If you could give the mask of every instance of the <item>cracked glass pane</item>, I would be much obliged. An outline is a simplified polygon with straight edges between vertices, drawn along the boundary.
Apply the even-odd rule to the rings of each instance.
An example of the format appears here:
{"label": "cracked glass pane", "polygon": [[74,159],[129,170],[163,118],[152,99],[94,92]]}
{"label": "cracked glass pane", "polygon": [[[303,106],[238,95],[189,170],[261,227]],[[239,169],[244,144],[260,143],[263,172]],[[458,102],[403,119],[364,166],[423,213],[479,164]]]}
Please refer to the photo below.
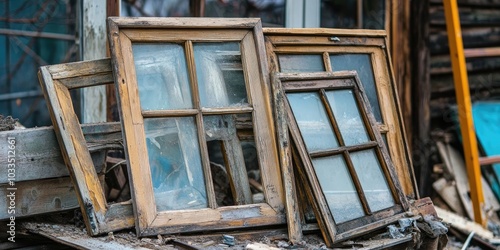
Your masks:
{"label": "cracked glass pane", "polygon": [[144,125],[145,129],[147,150],[149,159],[153,189],[157,210],[161,211],[204,208],[208,207],[204,176],[203,172],[197,132],[194,117],[181,117],[179,118],[150,118],[144,119]]}

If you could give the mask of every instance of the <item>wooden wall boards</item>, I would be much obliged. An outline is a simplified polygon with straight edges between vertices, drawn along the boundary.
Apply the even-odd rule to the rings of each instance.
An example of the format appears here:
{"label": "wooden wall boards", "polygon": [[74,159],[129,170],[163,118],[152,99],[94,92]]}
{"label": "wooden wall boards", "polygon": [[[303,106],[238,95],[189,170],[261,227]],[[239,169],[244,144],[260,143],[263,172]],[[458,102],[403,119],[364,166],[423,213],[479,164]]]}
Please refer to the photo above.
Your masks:
{"label": "wooden wall boards", "polygon": [[412,166],[405,135],[390,63],[388,56],[386,37],[385,31],[325,29],[289,29],[267,28],[264,31],[269,62],[270,72],[296,73],[311,72],[333,72],[341,70],[356,70],[365,90],[380,133],[386,142],[400,182],[405,195],[412,198],[418,197],[414,179]]}
{"label": "wooden wall boards", "polygon": [[[136,227],[140,236],[179,232],[237,228],[285,223],[281,179],[270,99],[269,81],[260,19],[140,18],[108,18],[108,26],[114,75],[119,98],[119,104],[132,185],[133,200],[135,205]],[[250,190],[244,153],[241,145],[246,141],[255,145],[257,158],[261,174],[255,178],[260,179],[264,198],[258,199]],[[221,166],[228,175],[234,201],[228,205],[217,199],[213,174],[215,158],[212,148],[222,156]]]}
{"label": "wooden wall boards", "polygon": [[113,83],[110,59],[45,66],[40,67],[39,78],[45,96],[62,153],[77,192],[78,198],[87,230],[90,236],[132,227],[134,222],[131,203],[127,202],[108,205],[100,182],[93,164],[89,150],[77,117],[73,108],[70,91],[72,89],[95,86]]}
{"label": "wooden wall boards", "polygon": [[272,84],[281,85],[285,92],[285,105],[291,134],[302,163],[308,184],[306,188],[311,190],[316,208],[316,219],[326,237],[325,241],[331,243],[350,238],[384,226],[397,220],[397,215],[408,209],[408,203],[400,185],[395,168],[392,163],[372,110],[369,106],[369,99],[354,70],[337,72],[309,73],[276,73]]}

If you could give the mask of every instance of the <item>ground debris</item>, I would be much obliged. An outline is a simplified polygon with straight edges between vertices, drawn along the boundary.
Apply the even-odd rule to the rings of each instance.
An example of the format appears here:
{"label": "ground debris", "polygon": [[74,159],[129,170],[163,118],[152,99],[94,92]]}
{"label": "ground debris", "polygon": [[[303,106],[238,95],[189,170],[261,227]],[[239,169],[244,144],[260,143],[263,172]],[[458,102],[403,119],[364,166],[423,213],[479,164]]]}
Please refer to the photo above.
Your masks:
{"label": "ground debris", "polygon": [[14,130],[16,125],[16,123],[18,120],[19,119],[15,119],[10,116],[5,117],[2,115],[0,115],[0,131],[5,131]]}

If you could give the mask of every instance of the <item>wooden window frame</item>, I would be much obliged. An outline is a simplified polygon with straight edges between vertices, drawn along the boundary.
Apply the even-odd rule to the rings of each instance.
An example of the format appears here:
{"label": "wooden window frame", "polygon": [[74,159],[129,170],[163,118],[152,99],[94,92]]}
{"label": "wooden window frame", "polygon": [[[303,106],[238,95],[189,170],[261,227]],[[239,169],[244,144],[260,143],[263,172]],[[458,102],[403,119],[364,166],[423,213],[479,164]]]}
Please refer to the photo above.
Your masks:
{"label": "wooden window frame", "polygon": [[[357,236],[381,228],[402,218],[409,207],[407,199],[403,192],[396,174],[396,170],[392,162],[374,117],[370,110],[367,97],[355,71],[337,71],[339,72],[309,73],[274,73],[272,82],[276,89],[281,89],[281,97],[284,103],[278,108],[285,109],[278,114],[285,114],[289,129],[298,155],[296,159],[300,161],[302,167],[299,172],[302,179],[306,181],[306,191],[312,199],[317,221],[328,245]],[[363,144],[368,148],[360,148],[356,146],[339,146],[338,150],[325,153],[329,155],[341,155],[346,152],[368,149],[375,149],[377,157],[395,202],[395,206],[374,212],[369,212],[367,201],[363,199],[361,183],[357,179],[354,168],[350,162],[346,161],[362,204],[367,215],[362,217],[337,224],[334,220],[327,203],[314,170],[311,153],[306,148],[305,143],[299,129],[285,93],[295,93],[343,89],[353,89],[355,98],[358,105],[359,111],[371,141]],[[335,121],[332,128],[335,134],[340,135],[338,126]],[[329,114],[333,117],[330,109]]]}
{"label": "wooden window frame", "polygon": [[[114,75],[117,90],[128,164],[130,173],[137,233],[141,236],[160,234],[250,227],[257,226],[282,224],[286,223],[284,212],[283,198],[277,146],[270,102],[270,88],[264,44],[260,19],[174,18],[126,18],[112,17],[107,20]],[[132,42],[173,43],[185,43],[186,58],[193,98],[194,112],[190,116],[195,117],[198,128],[198,137],[207,192],[208,208],[187,210],[156,211],[149,163],[145,141],[144,117],[168,116],[173,117],[182,115],[183,110],[165,111],[157,114],[153,111],[141,112],[132,49]],[[236,109],[217,109],[201,108],[197,100],[197,80],[194,71],[194,60],[192,56],[192,42],[232,42],[241,42],[242,63],[244,71],[249,102],[252,106],[253,127],[266,203],[217,207],[215,200],[204,135],[202,114],[222,114],[233,113]]]}
{"label": "wooden window frame", "polygon": [[396,168],[397,174],[405,195],[411,198],[418,198],[419,196],[406,137],[393,72],[392,66],[387,47],[387,41],[386,30],[354,30],[332,29],[317,29],[313,28],[299,29],[273,28],[263,28],[269,65],[269,73],[280,72],[278,54],[316,54],[323,55],[323,61],[326,72],[333,72],[329,55],[334,54],[369,54],[371,59],[377,92],[383,123],[378,125],[380,133],[387,135],[387,142],[391,158]]}
{"label": "wooden window frame", "polygon": [[133,227],[134,223],[133,209],[130,201],[111,204],[107,204],[103,189],[95,168],[83,133],[72,103],[70,90],[110,84],[114,83],[111,67],[111,62],[109,59],[71,63],[40,67],[38,75],[48,105],[51,118],[64,160],[67,166],[74,185],[88,234],[92,236]]}

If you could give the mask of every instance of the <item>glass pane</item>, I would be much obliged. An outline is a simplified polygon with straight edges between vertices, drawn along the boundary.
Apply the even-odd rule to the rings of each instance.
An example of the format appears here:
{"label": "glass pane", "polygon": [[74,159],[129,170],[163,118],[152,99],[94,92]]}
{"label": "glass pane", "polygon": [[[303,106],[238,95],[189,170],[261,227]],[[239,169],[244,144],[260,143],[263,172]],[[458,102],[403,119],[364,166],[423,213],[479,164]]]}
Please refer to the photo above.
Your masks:
{"label": "glass pane", "polygon": [[134,43],[132,46],[141,106],[142,110],[154,110],[177,109],[192,108],[191,90],[188,77],[186,62],[184,51],[182,46],[177,44],[154,44]]}
{"label": "glass pane", "polygon": [[357,23],[357,6],[356,1],[352,0],[347,1],[345,0],[321,0],[321,9],[320,26],[327,28],[358,28]]}
{"label": "glass pane", "polygon": [[278,55],[281,72],[287,73],[302,72],[321,72],[325,71],[323,60],[323,55]]}
{"label": "glass pane", "polygon": [[[239,115],[220,115],[204,116],[205,138],[206,138],[217,204],[220,206],[228,206],[232,205],[258,203],[265,202],[263,193],[261,187],[260,171],[255,143],[250,139],[240,140],[237,132],[247,128],[248,121],[252,119],[248,114],[241,114]],[[233,174],[234,180],[238,183],[231,183],[231,178],[228,173],[229,172]],[[239,192],[233,194],[231,190]]]}
{"label": "glass pane", "polygon": [[377,122],[382,122],[381,114],[374,77],[370,56],[367,54],[340,54],[336,55],[331,55],[330,58],[333,71],[350,70],[356,71],[367,96],[374,115]]}
{"label": "glass pane", "polygon": [[372,212],[378,211],[393,206],[395,203],[384,174],[383,173],[378,159],[376,156],[374,149],[373,149],[350,153],[351,159],[368,202],[370,208]]}
{"label": "glass pane", "polygon": [[325,109],[318,93],[314,92],[306,92],[304,93],[287,93],[287,97],[305,143],[308,151],[312,151],[332,149],[338,147],[338,142],[333,132],[333,129],[328,117]]}
{"label": "glass pane", "polygon": [[364,1],[363,2],[363,28],[366,29],[384,29],[385,25],[385,0],[366,0]]}
{"label": "glass pane", "polygon": [[354,98],[353,91],[349,89],[339,90],[325,92],[331,107],[346,146],[361,144],[369,141],[368,135],[363,121],[360,115],[356,101]]}
{"label": "glass pane", "polygon": [[194,53],[197,77],[201,103],[202,107],[216,107],[239,106],[248,103],[244,76],[242,66],[240,47],[239,42],[229,42],[225,43],[200,43],[194,44]]}
{"label": "glass pane", "polygon": [[321,187],[336,223],[340,223],[364,216],[364,212],[356,190],[342,155],[333,156],[313,159],[312,162]]}
{"label": "glass pane", "polygon": [[146,138],[146,142],[156,205],[158,211],[204,208],[207,208],[207,197],[201,160],[200,151],[195,122],[193,117],[184,117],[180,118],[152,118],[144,120]]}

